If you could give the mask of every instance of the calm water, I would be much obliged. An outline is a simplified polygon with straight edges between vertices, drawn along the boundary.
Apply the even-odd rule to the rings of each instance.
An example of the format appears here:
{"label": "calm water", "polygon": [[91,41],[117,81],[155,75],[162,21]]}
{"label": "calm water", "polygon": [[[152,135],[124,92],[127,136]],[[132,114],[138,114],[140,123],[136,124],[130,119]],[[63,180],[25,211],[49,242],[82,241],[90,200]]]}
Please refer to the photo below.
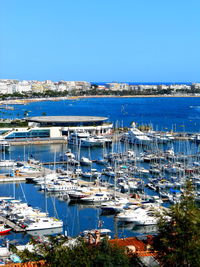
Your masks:
{"label": "calm water", "polygon": [[23,117],[25,111],[29,111],[28,116],[41,116],[44,111],[48,115],[79,115],[102,116],[108,117],[110,121],[114,123],[118,122],[118,125],[123,126],[129,126],[132,121],[141,124],[147,124],[152,123],[155,129],[163,130],[166,129],[173,129],[179,131],[185,131],[198,132],[200,128],[200,98],[196,97],[177,97],[173,98],[169,97],[147,98],[117,98],[115,97],[111,98],[95,98],[75,100],[66,100],[53,102],[47,101],[30,103],[26,105],[15,105],[15,111],[6,110],[6,111],[1,110],[1,114],[3,118],[10,117],[10,118]]}
{"label": "calm water", "polygon": [[[152,123],[155,129],[173,129],[179,131],[199,132],[200,126],[200,98],[92,98],[90,99],[68,100],[52,102],[48,101],[31,103],[26,105],[15,105],[15,110],[1,110],[2,118],[10,118],[23,117],[25,111],[29,111],[29,116],[41,116],[44,111],[48,115],[83,115],[104,116],[108,117],[111,122],[115,123],[119,126],[129,126],[132,121],[142,124],[147,124]],[[98,208],[92,206],[80,205],[70,205],[56,197],[52,196],[46,196],[41,192],[34,185],[22,183],[23,184],[0,184],[0,196],[12,196],[14,191],[17,199],[21,199],[27,202],[34,207],[39,207],[45,211],[45,200],[47,200],[48,211],[51,216],[55,216],[57,211],[59,218],[63,220],[64,224],[64,231],[66,230],[70,236],[75,236],[85,229],[97,228],[99,219],[103,221],[103,227],[111,229],[113,237],[117,233],[120,237],[135,235],[140,233],[141,229],[131,231],[131,226],[127,229],[123,227],[118,227],[113,216],[100,216],[100,212]],[[66,145],[43,145],[41,146],[31,145],[26,147],[22,146],[12,147],[10,153],[6,155],[6,158],[12,158],[18,160],[26,159],[31,155],[42,161],[53,161],[55,156],[58,158],[61,153],[66,150]],[[15,234],[11,234],[1,239],[4,240],[7,238],[11,240],[15,239],[21,242],[25,242],[29,239],[29,235]],[[101,155],[100,149],[91,149],[90,153],[93,159]],[[86,148],[81,153],[87,156],[89,152]],[[11,172],[12,170],[2,168],[1,172]],[[0,155],[2,159],[5,155]]]}

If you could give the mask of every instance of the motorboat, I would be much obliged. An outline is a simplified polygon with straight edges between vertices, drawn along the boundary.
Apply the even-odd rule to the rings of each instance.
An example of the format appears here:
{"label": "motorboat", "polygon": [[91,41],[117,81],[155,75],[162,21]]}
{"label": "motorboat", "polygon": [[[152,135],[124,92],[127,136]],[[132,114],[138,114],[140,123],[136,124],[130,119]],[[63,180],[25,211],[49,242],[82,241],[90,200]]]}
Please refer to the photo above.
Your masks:
{"label": "motorboat", "polygon": [[101,204],[103,205],[100,206],[102,213],[109,214],[115,214],[123,211],[129,201],[127,200],[129,199],[123,198],[117,198],[115,199]]}
{"label": "motorboat", "polygon": [[135,225],[156,225],[158,221],[158,219],[155,215],[155,211],[159,209],[158,208],[156,205],[143,205],[145,206],[135,207],[133,208],[120,213],[116,216],[119,221],[126,222],[130,222],[134,224]]}
{"label": "motorboat", "polygon": [[121,140],[132,144],[143,145],[147,145],[153,142],[152,138],[148,137],[147,134],[143,133],[143,132],[136,128],[135,123],[132,123],[132,127],[128,132],[123,135]]}
{"label": "motorboat", "polygon": [[69,196],[72,201],[74,200],[79,201],[79,200],[92,194],[93,194],[93,191],[89,190],[91,189],[87,187],[80,187],[76,188],[76,189],[69,192],[68,193]]}
{"label": "motorboat", "polygon": [[111,197],[108,193],[102,192],[97,192],[93,194],[92,194],[89,196],[81,198],[81,202],[93,203],[97,202],[97,203],[101,202],[108,201],[112,198]]}
{"label": "motorboat", "polygon": [[35,220],[30,220],[26,222],[26,231],[30,231],[37,230],[47,229],[58,228],[63,227],[63,222],[55,218],[49,217],[44,217],[40,218],[36,218]]}
{"label": "motorboat", "polygon": [[68,143],[69,145],[73,145],[77,146],[81,145],[82,141],[82,139],[85,139],[91,136],[90,135],[88,132],[83,131],[81,132],[78,131],[76,132],[71,133],[69,137],[68,138]]}
{"label": "motorboat", "polygon": [[62,191],[67,192],[73,190],[75,190],[77,187],[78,186],[73,183],[69,182],[54,182],[56,183],[47,184],[46,187],[46,191],[49,192],[58,192]]}
{"label": "motorboat", "polygon": [[0,235],[3,235],[8,233],[13,229],[9,228],[6,228],[4,224],[0,224]]}
{"label": "motorboat", "polygon": [[88,158],[83,156],[82,158],[81,156],[80,163],[82,165],[87,166],[92,164],[92,160],[91,160]]}
{"label": "motorboat", "polygon": [[13,160],[8,159],[6,160],[0,160],[0,167],[12,167],[17,165],[17,163]]}
{"label": "motorboat", "polygon": [[96,139],[96,137],[89,136],[89,137],[81,139],[81,146],[84,147],[89,147],[102,146],[103,144],[100,140]]}
{"label": "motorboat", "polygon": [[106,159],[102,158],[98,158],[96,161],[97,164],[102,165],[107,165],[108,163],[108,161]]}
{"label": "motorboat", "polygon": [[102,174],[96,170],[98,169],[91,169],[90,171],[84,172],[82,173],[82,177],[85,178],[97,178]]}
{"label": "motorboat", "polygon": [[35,168],[29,165],[25,165],[21,167],[17,169],[16,168],[16,172],[20,172],[18,173],[25,174],[23,173],[27,174],[31,174],[40,173],[40,170],[37,168]]}

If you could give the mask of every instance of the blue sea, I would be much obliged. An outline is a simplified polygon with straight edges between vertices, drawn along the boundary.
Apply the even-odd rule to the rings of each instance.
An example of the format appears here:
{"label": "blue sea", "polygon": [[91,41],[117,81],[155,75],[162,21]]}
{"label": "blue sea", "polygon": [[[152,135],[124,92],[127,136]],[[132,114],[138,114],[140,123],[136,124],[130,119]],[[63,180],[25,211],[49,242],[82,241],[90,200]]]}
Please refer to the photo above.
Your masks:
{"label": "blue sea", "polygon": [[[140,125],[143,124],[152,124],[155,130],[168,130],[192,132],[199,132],[200,126],[200,98],[196,97],[170,97],[142,98],[144,97],[132,98],[125,97],[123,98],[90,98],[56,101],[31,102],[25,105],[13,105],[15,110],[0,110],[1,118],[22,118],[28,110],[28,116],[40,116],[44,113],[49,116],[64,115],[79,115],[102,116],[108,117],[108,120],[118,127],[123,126],[129,127],[133,121]],[[0,196],[12,196],[14,191],[17,199],[21,199],[27,202],[34,207],[38,207],[45,211],[45,200],[47,198],[49,215],[54,216],[56,210],[60,219],[64,221],[64,230],[71,236],[76,236],[82,231],[88,229],[96,228],[100,219],[104,228],[108,228],[112,230],[112,236],[118,235],[120,237],[136,235],[141,233],[124,227],[119,227],[116,222],[114,216],[101,216],[100,211],[98,207],[78,204],[73,206],[55,196],[49,196],[45,197],[44,193],[40,192],[37,187],[31,184],[20,183],[22,184],[0,184]],[[11,151],[5,157],[19,160],[27,159],[31,155],[42,161],[53,161],[56,154],[56,159],[67,149],[66,145],[41,145],[15,146],[11,147]],[[13,233],[9,235],[1,237],[3,243],[4,239],[15,240],[20,243],[27,242],[30,237],[27,235]],[[90,151],[92,159],[101,155],[100,149],[93,149]],[[88,156],[88,149],[82,149],[81,154]],[[0,172],[10,172],[13,170],[4,169]],[[1,154],[1,159],[5,156]]]}
{"label": "blue sea", "polygon": [[44,112],[47,116],[58,115],[79,115],[102,116],[108,117],[108,120],[119,126],[124,126],[129,127],[133,121],[139,124],[152,124],[155,130],[169,130],[194,132],[198,132],[200,128],[200,97],[145,97],[130,98],[126,97],[120,98],[114,97],[110,98],[83,98],[71,100],[55,101],[33,102],[26,105],[14,105],[15,110],[0,110],[0,114],[2,118],[20,118],[24,117],[24,112],[28,111],[28,116],[41,116]]}

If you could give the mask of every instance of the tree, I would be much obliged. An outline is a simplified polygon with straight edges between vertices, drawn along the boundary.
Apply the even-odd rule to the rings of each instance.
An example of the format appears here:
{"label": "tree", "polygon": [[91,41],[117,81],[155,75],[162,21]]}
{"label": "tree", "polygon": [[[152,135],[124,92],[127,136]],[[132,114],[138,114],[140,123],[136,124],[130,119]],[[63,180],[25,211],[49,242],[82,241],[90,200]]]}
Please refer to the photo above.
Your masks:
{"label": "tree", "polygon": [[137,257],[131,257],[126,254],[124,248],[121,248],[116,245],[112,245],[105,239],[97,245],[90,245],[84,242],[85,241],[81,238],[74,240],[73,244],[69,242],[68,238],[60,235],[56,236],[50,236],[42,242],[32,238],[32,243],[34,246],[34,252],[30,252],[26,250],[22,252],[16,252],[23,262],[43,259],[47,262],[48,266],[55,267],[59,266],[60,267],[76,267],[74,266],[83,267],[124,267],[135,266],[133,267],[141,266],[138,262]]}
{"label": "tree", "polygon": [[158,251],[158,257],[160,261],[162,266],[178,267],[179,266],[200,266],[200,208],[196,205],[194,195],[194,190],[192,185],[190,181],[187,181],[180,202],[170,207],[168,212],[160,218],[158,226],[159,232],[154,241],[154,249]]}

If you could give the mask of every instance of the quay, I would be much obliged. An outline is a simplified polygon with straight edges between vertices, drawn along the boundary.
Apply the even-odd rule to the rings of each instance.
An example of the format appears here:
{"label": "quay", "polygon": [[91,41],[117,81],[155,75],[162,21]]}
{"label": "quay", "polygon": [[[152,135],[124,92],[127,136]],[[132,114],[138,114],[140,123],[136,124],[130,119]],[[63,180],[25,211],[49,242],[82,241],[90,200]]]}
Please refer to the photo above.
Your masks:
{"label": "quay", "polygon": [[0,183],[11,183],[15,182],[13,183],[20,182],[24,182],[26,181],[26,177],[25,176],[11,177],[10,177],[5,174],[4,175],[0,175]]}
{"label": "quay", "polygon": [[[46,165],[42,163],[40,166],[39,171],[35,173],[28,173],[30,174],[25,173],[21,173],[16,170],[15,172],[16,173],[12,175],[9,173],[4,173],[0,174],[0,183],[15,183],[26,182],[27,178],[34,178],[40,176],[44,176],[42,175],[47,174],[51,172],[51,170],[42,166],[41,165]],[[30,165],[34,168],[38,168],[38,165],[34,164],[32,164]],[[45,164],[48,165],[52,165],[50,164]],[[53,164],[55,164],[54,162]]]}
{"label": "quay", "polygon": [[64,138],[31,138],[29,139],[24,139],[16,140],[18,139],[13,140],[9,140],[8,142],[9,144],[14,146],[29,145],[33,145],[50,144],[67,144],[67,140]]}
{"label": "quay", "polygon": [[17,225],[11,221],[2,216],[0,216],[0,221],[4,223],[11,228],[13,228],[11,229],[15,232],[25,232],[25,229]]}
{"label": "quay", "polygon": [[[8,140],[9,145],[13,146],[30,145],[57,144],[64,144],[62,145],[68,144],[68,142],[67,137],[59,138],[42,138],[37,137],[37,138],[18,139],[16,139]],[[193,140],[192,137],[198,135],[198,133],[194,133],[178,132],[173,132],[172,135],[176,141],[186,141]],[[113,133],[106,136],[109,137],[110,137],[113,142],[115,142],[119,141],[125,132],[121,132],[123,133],[117,133],[119,134]],[[158,134],[164,134],[164,132],[157,131]]]}
{"label": "quay", "polygon": [[[67,161],[53,161],[49,162],[43,162],[40,164],[45,166],[46,165],[57,165],[66,164],[74,166],[73,164],[69,164],[69,162]],[[96,160],[90,160],[94,163],[98,161]]]}

